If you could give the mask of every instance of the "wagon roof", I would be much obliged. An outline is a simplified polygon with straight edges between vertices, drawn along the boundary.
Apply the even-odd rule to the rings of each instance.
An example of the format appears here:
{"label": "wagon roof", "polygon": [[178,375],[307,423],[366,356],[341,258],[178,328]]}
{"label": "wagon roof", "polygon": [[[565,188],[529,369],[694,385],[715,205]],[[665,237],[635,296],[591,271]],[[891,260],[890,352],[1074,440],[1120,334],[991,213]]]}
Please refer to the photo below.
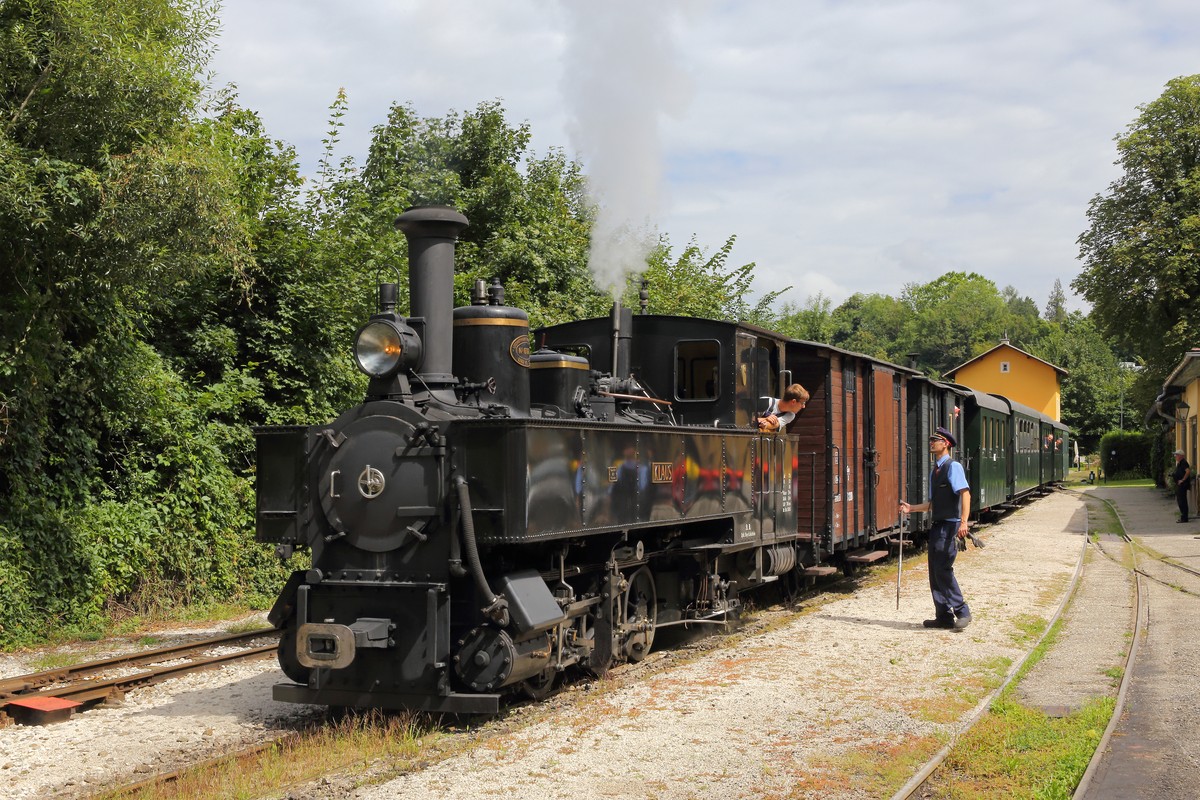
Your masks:
{"label": "wagon roof", "polygon": [[969,390],[969,392],[974,398],[977,404],[981,407],[1007,414],[1011,410],[1008,399],[976,390]]}
{"label": "wagon roof", "polygon": [[847,350],[833,345],[794,338],[786,338],[785,341],[789,344],[799,345],[811,348],[849,356],[861,360],[873,362],[913,376],[919,376],[924,377],[923,373],[915,369],[890,362],[880,358],[853,351]]}
{"label": "wagon roof", "polygon": [[999,399],[1010,406],[1012,411],[1019,413],[1046,423],[1053,424],[1054,420],[1047,415],[1030,407],[1012,400],[1002,395],[994,393],[990,393],[992,397]]}
{"label": "wagon roof", "polygon": [[915,380],[922,380],[940,389],[950,391],[960,395],[967,396],[972,394],[974,390],[969,387],[959,384],[947,381],[942,381],[934,379],[923,374],[920,374],[914,377]]}

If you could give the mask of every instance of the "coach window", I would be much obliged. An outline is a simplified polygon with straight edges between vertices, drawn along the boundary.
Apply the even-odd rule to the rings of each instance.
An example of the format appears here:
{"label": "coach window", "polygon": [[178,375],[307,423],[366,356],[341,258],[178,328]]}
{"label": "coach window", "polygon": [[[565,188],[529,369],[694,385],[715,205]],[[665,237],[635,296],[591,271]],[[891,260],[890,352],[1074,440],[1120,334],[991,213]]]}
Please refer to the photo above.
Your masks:
{"label": "coach window", "polygon": [[720,391],[719,381],[720,353],[720,343],[714,340],[695,340],[691,341],[680,341],[675,348],[675,399],[683,401],[708,401],[718,398]]}

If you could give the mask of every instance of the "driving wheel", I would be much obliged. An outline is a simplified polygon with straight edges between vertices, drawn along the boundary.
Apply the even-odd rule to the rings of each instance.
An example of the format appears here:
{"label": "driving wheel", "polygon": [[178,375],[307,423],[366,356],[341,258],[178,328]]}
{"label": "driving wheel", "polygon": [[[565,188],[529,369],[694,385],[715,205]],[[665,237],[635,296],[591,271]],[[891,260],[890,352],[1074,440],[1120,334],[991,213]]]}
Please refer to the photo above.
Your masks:
{"label": "driving wheel", "polygon": [[653,575],[648,566],[643,566],[629,578],[628,587],[624,594],[624,628],[627,632],[623,644],[623,649],[628,660],[634,662],[640,661],[650,652],[653,642],[657,618],[657,599]]}

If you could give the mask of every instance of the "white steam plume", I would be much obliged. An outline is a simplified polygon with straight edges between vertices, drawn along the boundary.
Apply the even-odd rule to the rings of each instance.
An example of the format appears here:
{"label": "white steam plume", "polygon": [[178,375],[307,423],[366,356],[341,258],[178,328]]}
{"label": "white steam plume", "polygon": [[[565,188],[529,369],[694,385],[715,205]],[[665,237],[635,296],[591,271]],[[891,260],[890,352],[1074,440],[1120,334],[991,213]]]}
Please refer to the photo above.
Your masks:
{"label": "white steam plume", "polygon": [[659,125],[665,114],[677,115],[686,104],[688,84],[678,67],[672,32],[678,16],[668,3],[651,0],[566,0],[562,3],[568,22],[563,89],[569,117],[568,134],[588,174],[589,200],[597,208],[588,263],[598,285],[619,298],[628,274],[641,272],[657,240],[656,221],[662,212],[663,155]]}

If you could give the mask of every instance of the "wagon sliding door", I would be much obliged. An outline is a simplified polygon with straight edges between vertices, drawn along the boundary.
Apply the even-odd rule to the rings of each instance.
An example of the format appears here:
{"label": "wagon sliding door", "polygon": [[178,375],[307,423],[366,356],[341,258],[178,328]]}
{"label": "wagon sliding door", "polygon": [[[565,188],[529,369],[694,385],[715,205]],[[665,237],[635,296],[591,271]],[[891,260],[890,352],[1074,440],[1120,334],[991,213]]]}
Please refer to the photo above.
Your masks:
{"label": "wagon sliding door", "polygon": [[903,386],[900,378],[894,371],[877,364],[871,364],[869,385],[869,412],[872,420],[865,426],[867,444],[863,457],[865,468],[865,488],[868,498],[867,514],[873,530],[882,531],[895,527],[898,519],[898,504],[901,498],[901,489],[904,473]]}
{"label": "wagon sliding door", "polygon": [[866,415],[865,392],[859,390],[860,377],[857,371],[858,363],[854,358],[835,353],[831,361],[830,420],[832,483],[834,505],[832,519],[833,543],[835,549],[843,549],[848,545],[855,544],[865,532],[867,517],[865,512],[868,499],[863,488],[863,449],[865,441],[862,424]]}

